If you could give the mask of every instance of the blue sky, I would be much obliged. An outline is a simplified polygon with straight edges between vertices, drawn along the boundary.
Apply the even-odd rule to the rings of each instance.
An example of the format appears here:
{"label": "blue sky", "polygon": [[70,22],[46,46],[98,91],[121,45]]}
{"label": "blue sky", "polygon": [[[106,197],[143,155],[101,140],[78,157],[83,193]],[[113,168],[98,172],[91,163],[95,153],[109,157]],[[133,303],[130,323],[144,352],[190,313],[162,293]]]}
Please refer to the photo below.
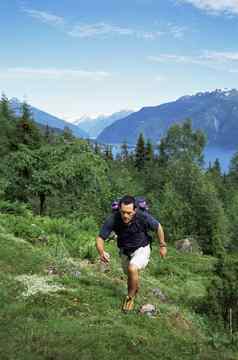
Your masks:
{"label": "blue sky", "polygon": [[50,0],[31,0],[27,1],[9,0],[1,0],[0,5],[0,41],[1,45],[0,68],[0,90],[10,98],[17,97],[21,100],[26,99],[30,104],[67,120],[75,120],[86,114],[93,116],[103,113],[107,114],[124,109],[137,110],[144,106],[151,106],[174,100],[183,95],[219,88],[238,88],[238,0]]}

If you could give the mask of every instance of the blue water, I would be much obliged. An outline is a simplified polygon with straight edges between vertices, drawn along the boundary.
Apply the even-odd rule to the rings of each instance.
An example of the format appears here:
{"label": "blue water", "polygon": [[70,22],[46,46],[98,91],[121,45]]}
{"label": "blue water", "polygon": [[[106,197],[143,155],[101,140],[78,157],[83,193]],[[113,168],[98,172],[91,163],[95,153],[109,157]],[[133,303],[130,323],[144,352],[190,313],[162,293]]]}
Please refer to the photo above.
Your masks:
{"label": "blue water", "polygon": [[[229,169],[230,161],[234,154],[235,154],[236,150],[227,150],[222,148],[214,147],[206,147],[204,153],[205,168],[207,168],[209,165],[210,162],[212,166],[214,162],[218,157],[220,163],[221,169],[223,173],[227,173]],[[114,156],[121,152],[121,146],[122,145],[118,144],[117,145],[113,145],[112,149],[113,155]],[[132,146],[128,149],[130,153],[130,151],[134,151],[135,147]]]}
{"label": "blue water", "polygon": [[231,158],[232,158],[236,151],[234,150],[227,150],[220,148],[214,147],[210,148],[210,147],[205,149],[204,154],[205,166],[208,167],[210,161],[212,165],[216,159],[217,158],[218,158],[220,163],[222,172],[226,173],[228,172]]}

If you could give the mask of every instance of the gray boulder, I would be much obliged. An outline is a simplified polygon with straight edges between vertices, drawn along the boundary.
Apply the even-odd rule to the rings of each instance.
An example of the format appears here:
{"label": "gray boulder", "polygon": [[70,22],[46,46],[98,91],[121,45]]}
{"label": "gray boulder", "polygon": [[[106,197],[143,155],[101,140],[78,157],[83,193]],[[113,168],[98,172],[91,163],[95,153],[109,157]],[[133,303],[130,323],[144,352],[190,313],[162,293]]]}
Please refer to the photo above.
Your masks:
{"label": "gray boulder", "polygon": [[155,305],[149,304],[146,304],[142,305],[139,311],[140,314],[142,315],[146,315],[151,317],[156,315],[157,313],[157,311]]}
{"label": "gray boulder", "polygon": [[175,242],[176,250],[180,251],[181,252],[189,253],[194,252],[199,252],[199,247],[196,240],[194,238],[190,237],[186,238],[179,240]]}
{"label": "gray boulder", "polygon": [[159,301],[166,302],[167,298],[162,292],[160,288],[154,288],[153,290],[152,288],[152,293],[157,297],[161,300]]}

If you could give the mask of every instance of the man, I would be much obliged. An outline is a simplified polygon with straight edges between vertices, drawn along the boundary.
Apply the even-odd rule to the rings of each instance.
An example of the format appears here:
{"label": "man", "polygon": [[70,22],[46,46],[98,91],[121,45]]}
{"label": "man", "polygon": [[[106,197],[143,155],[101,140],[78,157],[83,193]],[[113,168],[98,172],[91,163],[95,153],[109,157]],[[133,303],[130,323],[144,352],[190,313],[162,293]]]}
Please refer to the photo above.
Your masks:
{"label": "man", "polygon": [[134,197],[127,195],[119,201],[119,210],[111,215],[102,226],[99,234],[96,240],[96,245],[100,258],[103,263],[109,263],[110,259],[110,255],[104,251],[104,242],[113,230],[117,235],[117,244],[120,250],[122,265],[124,271],[127,276],[128,294],[121,309],[126,312],[132,310],[134,306],[134,299],[139,289],[139,271],[145,268],[149,262],[150,252],[150,237],[148,234],[148,230],[154,230],[159,241],[160,251],[160,256],[165,257],[167,253],[167,249],[164,237],[164,233],[161,224],[148,213],[140,210],[136,208],[136,201]]}

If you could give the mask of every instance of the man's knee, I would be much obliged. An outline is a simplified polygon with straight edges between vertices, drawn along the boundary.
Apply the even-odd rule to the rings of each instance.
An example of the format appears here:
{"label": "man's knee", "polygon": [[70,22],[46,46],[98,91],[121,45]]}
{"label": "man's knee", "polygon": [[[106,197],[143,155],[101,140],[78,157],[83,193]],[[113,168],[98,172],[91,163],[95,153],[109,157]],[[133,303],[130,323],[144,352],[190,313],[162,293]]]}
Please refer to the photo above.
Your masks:
{"label": "man's knee", "polygon": [[129,264],[128,267],[128,273],[132,273],[131,274],[139,272],[138,271],[138,267],[137,266],[133,264]]}

